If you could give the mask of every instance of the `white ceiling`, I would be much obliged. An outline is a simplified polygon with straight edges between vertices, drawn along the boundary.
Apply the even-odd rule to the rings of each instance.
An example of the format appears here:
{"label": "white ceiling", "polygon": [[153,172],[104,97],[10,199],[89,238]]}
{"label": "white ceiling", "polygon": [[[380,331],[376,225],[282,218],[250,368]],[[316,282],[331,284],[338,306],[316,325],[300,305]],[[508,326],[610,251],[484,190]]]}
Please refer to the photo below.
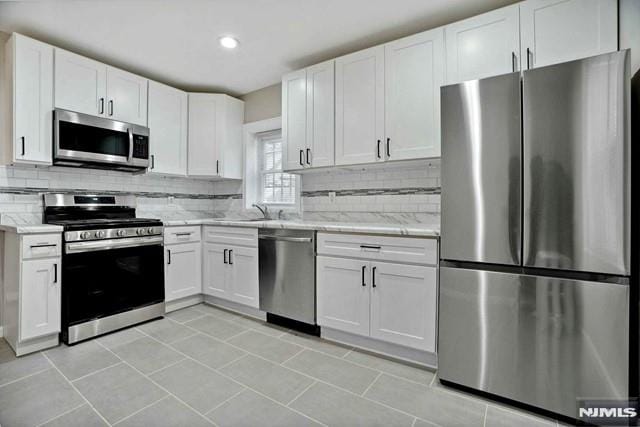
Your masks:
{"label": "white ceiling", "polygon": [[[0,1],[0,31],[10,32],[15,31],[180,88],[193,91],[222,91],[238,96],[279,82],[282,75],[289,71],[347,53],[451,22],[511,3],[516,0],[52,0],[48,1]],[[240,47],[234,51],[226,51],[218,45],[218,36],[230,34],[239,39]]]}

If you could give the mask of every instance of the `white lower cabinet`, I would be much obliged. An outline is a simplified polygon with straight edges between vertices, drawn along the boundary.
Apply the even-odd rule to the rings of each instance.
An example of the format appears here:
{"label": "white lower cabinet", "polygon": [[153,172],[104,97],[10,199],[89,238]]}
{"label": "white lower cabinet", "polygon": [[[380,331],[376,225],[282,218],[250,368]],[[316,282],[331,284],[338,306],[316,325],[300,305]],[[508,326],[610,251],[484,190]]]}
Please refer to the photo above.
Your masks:
{"label": "white lower cabinet", "polygon": [[[203,294],[255,308],[259,307],[257,230],[248,228],[218,227],[210,226],[204,228],[203,263]],[[242,242],[246,245],[229,244],[230,240]]]}
{"label": "white lower cabinet", "polygon": [[316,258],[317,290],[317,321],[319,325],[361,335],[369,335],[370,293],[368,275],[370,271],[370,262],[367,261],[319,256]]}
{"label": "white lower cabinet", "polygon": [[51,259],[39,259],[23,261],[22,268],[20,297],[20,340],[23,341],[60,332],[60,323],[61,319],[60,306],[61,291],[60,284],[60,263],[58,258]]}
{"label": "white lower cabinet", "polygon": [[[389,262],[384,257],[393,258],[384,250],[392,242],[399,247],[429,247],[438,240],[431,239],[405,238],[327,233],[318,233],[318,255],[316,259],[317,321],[320,326],[432,353],[436,353],[437,307],[437,251],[424,253],[420,260],[420,265],[408,264],[400,262]],[[340,238],[345,242],[353,242],[374,250],[354,253],[349,258],[336,254],[335,244]]]}
{"label": "white lower cabinet", "polygon": [[200,242],[192,242],[167,245],[165,248],[165,300],[167,302],[202,293],[201,278],[201,263],[202,259]]}
{"label": "white lower cabinet", "polygon": [[373,262],[371,266],[371,314],[370,337],[435,353],[435,343],[437,299],[437,270],[433,267],[415,266],[390,263]]}

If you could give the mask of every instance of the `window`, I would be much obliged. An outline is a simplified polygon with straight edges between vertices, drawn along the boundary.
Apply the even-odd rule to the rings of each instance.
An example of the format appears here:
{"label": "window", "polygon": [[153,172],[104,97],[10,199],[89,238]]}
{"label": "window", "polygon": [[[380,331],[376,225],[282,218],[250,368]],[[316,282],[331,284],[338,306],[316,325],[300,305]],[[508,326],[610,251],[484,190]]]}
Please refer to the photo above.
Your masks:
{"label": "window", "polygon": [[282,172],[282,142],[281,131],[264,132],[257,135],[258,146],[261,176],[261,195],[262,203],[269,204],[294,206],[297,201],[297,185],[298,179],[296,175]]}

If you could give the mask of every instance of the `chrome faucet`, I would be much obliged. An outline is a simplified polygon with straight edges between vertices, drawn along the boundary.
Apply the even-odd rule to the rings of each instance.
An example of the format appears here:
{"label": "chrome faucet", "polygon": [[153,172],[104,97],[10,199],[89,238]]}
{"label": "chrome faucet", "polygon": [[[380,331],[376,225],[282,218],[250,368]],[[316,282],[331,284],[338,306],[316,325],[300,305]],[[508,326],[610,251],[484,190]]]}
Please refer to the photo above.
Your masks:
{"label": "chrome faucet", "polygon": [[254,203],[254,204],[251,206],[257,208],[263,215],[264,219],[270,219],[269,213],[267,205],[263,206],[265,207],[263,208],[259,205]]}

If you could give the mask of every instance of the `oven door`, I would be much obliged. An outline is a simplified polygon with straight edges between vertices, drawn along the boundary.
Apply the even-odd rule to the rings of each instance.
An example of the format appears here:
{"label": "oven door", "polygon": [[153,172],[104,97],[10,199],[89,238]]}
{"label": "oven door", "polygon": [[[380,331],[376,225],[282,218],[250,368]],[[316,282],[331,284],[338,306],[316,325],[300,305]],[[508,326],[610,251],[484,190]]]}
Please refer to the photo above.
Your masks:
{"label": "oven door", "polygon": [[[164,274],[163,247],[161,241],[151,244],[130,246],[122,239],[109,241],[117,243],[108,244],[102,249],[96,248],[95,242],[66,243],[62,263],[64,281],[62,285],[62,322],[63,330],[78,324],[110,316],[134,309],[164,302]],[[87,247],[77,247],[78,243],[87,243]]]}
{"label": "oven door", "polygon": [[54,113],[54,163],[60,164],[79,165],[83,163],[111,164],[115,166],[125,166],[143,168],[148,166],[148,140],[149,132],[148,128],[136,125],[64,110],[56,109]]}

